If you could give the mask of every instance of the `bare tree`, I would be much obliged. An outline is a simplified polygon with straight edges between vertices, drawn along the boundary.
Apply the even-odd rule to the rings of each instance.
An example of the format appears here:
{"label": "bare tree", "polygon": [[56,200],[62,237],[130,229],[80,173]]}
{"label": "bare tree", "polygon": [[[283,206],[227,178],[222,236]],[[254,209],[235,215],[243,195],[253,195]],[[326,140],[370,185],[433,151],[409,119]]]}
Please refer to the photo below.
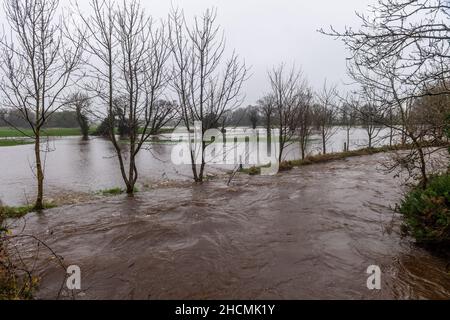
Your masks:
{"label": "bare tree", "polygon": [[[240,62],[236,54],[233,54],[229,60],[224,62],[225,40],[220,28],[216,23],[217,14],[215,10],[206,10],[200,18],[196,17],[192,26],[187,23],[183,12],[174,9],[170,16],[170,43],[173,54],[172,87],[178,98],[179,112],[182,120],[190,135],[193,131],[195,123],[200,123],[201,142],[199,146],[190,142],[190,155],[193,175],[196,182],[203,182],[206,163],[204,153],[208,143],[202,138],[207,130],[218,127],[226,112],[239,106],[242,102],[241,89],[247,75],[247,69],[244,63]],[[225,70],[220,74],[222,64]]]}
{"label": "bare tree", "polygon": [[264,120],[265,125],[266,129],[267,141],[268,150],[268,154],[271,154],[272,135],[272,131],[274,123],[275,109],[275,100],[273,96],[269,94],[258,100],[258,105],[261,111],[260,111]]}
{"label": "bare tree", "polygon": [[[411,146],[410,152],[396,154],[389,168],[393,170],[407,170],[413,178],[420,180],[423,187],[427,186],[432,155],[440,150],[435,143],[440,140],[433,134],[440,131],[437,127],[443,128],[444,123],[434,124],[435,128],[429,125],[424,125],[423,119],[418,119],[415,106],[417,99],[428,96],[449,95],[449,74],[450,27],[448,24],[450,12],[448,2],[444,0],[421,0],[417,1],[403,0],[379,0],[377,4],[372,6],[368,15],[358,14],[361,24],[359,29],[348,28],[343,32],[339,32],[334,29],[324,33],[342,39],[352,55],[349,61],[349,72],[352,78],[364,88],[370,88],[375,94],[376,103],[394,116],[396,121],[382,120],[382,124],[392,129],[394,133],[402,136],[402,142]],[[429,148],[432,144],[436,148]]]}
{"label": "bare tree", "polygon": [[322,150],[323,154],[327,154],[327,145],[330,139],[335,135],[337,131],[337,127],[335,126],[335,122],[338,110],[337,105],[337,100],[338,94],[336,86],[328,86],[327,81],[325,81],[321,91],[318,92],[317,97],[318,102],[315,106],[315,121],[320,131],[322,142]]}
{"label": "bare tree", "polygon": [[308,150],[313,129],[313,121],[314,121],[312,108],[313,104],[313,95],[310,90],[306,90],[304,94],[300,96],[297,107],[298,111],[297,116],[297,128],[298,136],[300,144],[300,148],[302,160],[305,160]]}
{"label": "bare tree", "polygon": [[[92,93],[91,96],[98,98],[106,105],[106,112],[100,114],[106,114],[107,116],[102,127],[108,127],[104,129],[110,134],[110,128],[115,128],[114,109],[114,95],[116,75],[116,65],[118,58],[118,43],[115,37],[115,32],[116,14],[114,6],[114,2],[105,0],[92,0],[90,3],[90,9],[92,13],[89,17],[80,10],[77,3],[77,15],[83,23],[81,24],[73,18],[72,23],[78,26],[77,32],[86,36],[86,51],[89,55],[85,61],[85,65],[89,71],[85,75],[85,86],[88,91]],[[114,136],[110,138],[114,141]]]}
{"label": "bare tree", "polygon": [[35,203],[35,209],[41,211],[44,207],[44,165],[42,160],[41,139],[42,129],[50,117],[67,103],[65,96],[68,90],[73,84],[73,76],[79,65],[82,54],[82,37],[69,41],[64,33],[65,29],[58,14],[59,0],[5,0],[4,9],[10,31],[0,42],[1,57],[0,66],[3,73],[0,88],[4,98],[3,103],[5,107],[17,110],[33,132],[30,138],[34,138],[35,171],[37,182],[37,197]]}
{"label": "bare tree", "polygon": [[[354,72],[368,74],[371,68],[380,70],[396,62],[395,79],[401,82],[406,87],[420,88],[419,92],[409,91],[410,96],[434,95],[448,94],[449,72],[450,27],[448,23],[450,15],[448,1],[444,0],[378,0],[377,4],[371,6],[368,14],[357,13],[361,25],[359,29],[346,28],[344,32],[337,31],[333,28],[328,32],[321,30],[321,32],[341,39],[352,52],[352,64]],[[425,89],[436,86],[436,81],[441,81],[443,84],[440,92],[429,92]]]}
{"label": "bare tree", "polygon": [[356,124],[357,118],[357,114],[356,110],[358,110],[360,102],[356,100],[351,96],[342,101],[340,109],[342,119],[341,120],[342,125],[343,125],[346,132],[346,141],[345,152],[350,151],[351,147],[351,141],[350,139],[352,130]]}
{"label": "bare tree", "polygon": [[287,147],[293,143],[297,132],[299,109],[298,107],[307,91],[307,83],[301,71],[297,71],[294,66],[288,71],[287,71],[284,64],[282,64],[269,72],[269,78],[272,89],[272,94],[274,101],[275,109],[274,113],[276,118],[278,129],[278,143],[279,151],[278,158],[280,164],[283,160],[284,152]]}
{"label": "bare tree", "polygon": [[382,128],[380,124],[380,116],[378,108],[376,104],[368,102],[360,106],[359,118],[363,127],[367,134],[368,139],[368,143],[367,147],[370,149],[373,148],[375,139],[379,136]]}
{"label": "bare tree", "polygon": [[[84,23],[88,35],[87,50],[91,55],[90,59],[87,63],[94,78],[88,84],[88,88],[107,105],[106,114],[109,123],[108,127],[109,137],[116,152],[122,177],[126,186],[126,192],[131,196],[134,192],[139,174],[135,159],[152,134],[171,120],[175,116],[173,105],[158,103],[168,82],[166,64],[170,54],[164,24],[156,25],[146,13],[137,0],[124,2],[120,6],[112,2],[92,0],[91,7],[93,14],[86,19],[80,11],[80,16]],[[121,137],[125,140],[119,142],[116,136],[117,118],[127,132]]]}

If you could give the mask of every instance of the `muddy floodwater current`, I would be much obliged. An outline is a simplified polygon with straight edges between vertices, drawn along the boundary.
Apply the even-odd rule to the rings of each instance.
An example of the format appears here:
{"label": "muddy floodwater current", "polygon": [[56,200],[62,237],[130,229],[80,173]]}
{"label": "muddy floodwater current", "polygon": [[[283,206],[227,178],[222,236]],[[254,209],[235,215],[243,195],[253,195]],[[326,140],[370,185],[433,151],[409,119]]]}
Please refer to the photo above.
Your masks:
{"label": "muddy floodwater current", "polygon": [[[376,155],[299,168],[271,177],[238,175],[231,185],[220,179],[196,186],[171,186],[137,194],[133,200],[124,196],[108,198],[85,204],[52,209],[40,215],[32,214],[19,222],[15,230],[35,235],[46,242],[57,254],[63,256],[65,264],[80,266],[82,274],[81,291],[74,295],[79,299],[362,299],[450,299],[450,278],[448,261],[416,246],[411,239],[400,236],[401,218],[391,209],[400,201],[402,194],[399,181],[379,170],[379,163],[385,155]],[[56,298],[66,273],[42,250],[35,268],[42,279],[38,298]],[[372,265],[381,267],[381,290],[370,291],[367,287],[367,268]],[[18,244],[30,252],[36,249],[34,241],[23,240]]]}

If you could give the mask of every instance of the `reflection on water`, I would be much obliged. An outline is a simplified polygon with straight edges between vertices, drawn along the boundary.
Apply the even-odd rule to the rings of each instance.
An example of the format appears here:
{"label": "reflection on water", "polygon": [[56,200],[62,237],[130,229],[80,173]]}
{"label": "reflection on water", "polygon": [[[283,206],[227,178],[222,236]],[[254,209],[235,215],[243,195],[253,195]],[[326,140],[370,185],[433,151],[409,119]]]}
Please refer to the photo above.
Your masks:
{"label": "reflection on water", "polygon": [[[46,178],[45,183],[48,196],[62,191],[91,192],[122,186],[123,182],[111,142],[101,139],[94,139],[87,141],[75,137],[52,140],[48,146],[49,152],[45,153]],[[0,198],[6,203],[13,205],[19,205],[28,199],[33,200],[35,181],[32,170],[33,162],[33,146],[28,145],[9,148],[0,148],[0,167],[4,168],[1,173]],[[154,181],[168,179],[189,179],[189,172],[187,167],[175,167],[171,165],[170,158],[171,146],[154,144],[142,151],[137,160],[143,183],[149,180]]]}
{"label": "reflection on water", "polygon": [[[409,239],[402,239],[399,234],[399,219],[389,207],[399,201],[401,192],[397,181],[375,169],[383,154],[296,169],[273,177],[257,177],[239,176],[230,187],[219,180],[199,186],[166,188],[139,194],[133,200],[126,197],[111,198],[95,203],[49,210],[44,215],[27,215],[25,231],[43,239],[59,254],[64,256],[67,264],[81,266],[83,292],[76,297],[83,299],[296,299],[363,299],[450,298],[450,277],[446,270],[446,261],[414,246]],[[42,279],[40,298],[55,298],[65,274],[42,254],[37,266]],[[366,270],[369,265],[379,265],[383,271],[381,291],[368,291]],[[30,251],[35,249],[32,243],[24,241],[22,246]],[[88,156],[86,161],[96,161]]]}

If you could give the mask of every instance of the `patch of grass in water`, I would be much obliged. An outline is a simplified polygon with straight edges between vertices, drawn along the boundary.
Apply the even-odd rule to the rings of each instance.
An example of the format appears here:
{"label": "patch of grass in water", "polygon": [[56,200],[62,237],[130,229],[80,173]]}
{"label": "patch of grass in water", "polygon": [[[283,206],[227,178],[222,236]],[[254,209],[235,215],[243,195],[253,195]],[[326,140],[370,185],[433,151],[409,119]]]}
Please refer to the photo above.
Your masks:
{"label": "patch of grass in water", "polygon": [[[42,129],[41,136],[44,137],[56,137],[77,136],[81,136],[81,130],[78,128],[46,128]],[[31,129],[21,129],[22,133],[14,129],[15,128],[0,127],[0,137],[4,138],[25,137],[32,137],[35,135]]]}
{"label": "patch of grass in water", "polygon": [[30,140],[24,140],[0,139],[0,147],[11,147],[25,145],[33,144],[34,142]]}
{"label": "patch of grass in water", "polygon": [[[29,205],[25,206],[14,207],[4,206],[0,206],[0,215],[4,218],[11,218],[13,219],[20,218],[28,214],[36,211],[34,205]],[[45,203],[44,206],[44,210],[49,209],[51,209],[57,207],[56,204],[50,203]]]}
{"label": "patch of grass in water", "polygon": [[[121,188],[112,188],[110,189],[102,190],[98,192],[97,193],[103,196],[116,196],[121,195],[126,193],[126,190],[125,190]],[[137,187],[134,188],[134,193],[138,193],[139,191]]]}
{"label": "patch of grass in water", "polygon": [[99,194],[103,195],[104,196],[114,196],[123,194],[125,191],[123,189],[119,188],[110,188],[112,189],[108,189],[100,191],[99,190]]}

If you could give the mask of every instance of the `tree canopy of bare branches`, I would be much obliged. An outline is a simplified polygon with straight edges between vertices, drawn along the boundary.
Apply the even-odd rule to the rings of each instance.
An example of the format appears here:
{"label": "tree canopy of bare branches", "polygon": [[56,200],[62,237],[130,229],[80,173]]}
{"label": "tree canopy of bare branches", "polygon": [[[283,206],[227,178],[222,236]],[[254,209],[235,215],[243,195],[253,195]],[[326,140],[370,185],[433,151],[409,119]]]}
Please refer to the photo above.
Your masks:
{"label": "tree canopy of bare branches", "polygon": [[338,94],[337,89],[335,85],[329,86],[326,81],[325,81],[321,90],[317,94],[317,102],[314,108],[314,114],[315,122],[320,131],[322,142],[322,150],[323,154],[327,154],[327,145],[332,136],[336,134],[337,128],[335,125],[335,121],[337,116],[338,110],[337,102]]}
{"label": "tree canopy of bare branches", "polygon": [[[114,146],[118,160],[120,169],[128,194],[133,194],[139,175],[136,158],[150,137],[167,124],[175,115],[175,108],[173,104],[167,103],[160,103],[168,82],[167,64],[170,54],[165,23],[160,22],[156,23],[145,11],[138,0],[126,1],[119,5],[112,1],[92,0],[91,4],[92,14],[87,18],[80,12],[79,16],[83,23],[87,39],[86,51],[90,54],[87,64],[91,77],[86,84],[87,89],[103,102],[106,112],[98,112],[106,115],[110,140]],[[126,127],[126,135],[122,135],[122,142],[116,137],[116,127],[119,120],[121,127]]]}
{"label": "tree canopy of bare branches", "polygon": [[269,78],[272,91],[271,95],[273,98],[274,108],[274,112],[278,127],[278,152],[277,159],[282,163],[285,150],[293,141],[296,135],[298,126],[299,106],[303,103],[305,98],[309,94],[307,83],[302,72],[293,67],[289,71],[283,63],[277,67],[273,68],[269,73]]}
{"label": "tree canopy of bare branches", "polygon": [[370,10],[369,15],[358,14],[361,25],[358,29],[347,28],[342,32],[336,31],[333,27],[330,31],[322,32],[342,40],[351,53],[348,68],[350,76],[361,86],[362,91],[371,91],[373,103],[381,107],[383,114],[394,115],[398,120],[394,122],[385,119],[393,120],[392,116],[379,118],[380,124],[390,128],[403,137],[402,141],[412,144],[411,152],[403,156],[397,154],[391,168],[406,167],[412,174],[418,169],[422,186],[426,187],[428,181],[427,162],[431,161],[431,155],[437,150],[428,146],[443,142],[432,135],[436,132],[443,132],[438,127],[443,128],[445,122],[424,125],[423,119],[415,117],[416,101],[424,97],[446,95],[450,93],[448,89],[450,72],[449,73],[450,28],[449,23],[450,7],[446,0],[379,0]]}
{"label": "tree canopy of bare branches", "polygon": [[188,23],[183,12],[174,8],[170,16],[170,43],[173,59],[173,67],[171,77],[171,86],[178,99],[179,113],[183,122],[189,133],[191,134],[197,122],[201,127],[201,141],[197,143],[190,143],[190,155],[194,180],[201,183],[204,179],[204,174],[206,165],[204,155],[208,143],[202,138],[207,130],[217,128],[226,112],[239,106],[242,102],[242,86],[247,76],[246,64],[242,62],[234,52],[229,59],[225,61],[225,39],[220,27],[216,22],[217,14],[215,10],[207,9],[201,17],[195,17],[192,25]]}

